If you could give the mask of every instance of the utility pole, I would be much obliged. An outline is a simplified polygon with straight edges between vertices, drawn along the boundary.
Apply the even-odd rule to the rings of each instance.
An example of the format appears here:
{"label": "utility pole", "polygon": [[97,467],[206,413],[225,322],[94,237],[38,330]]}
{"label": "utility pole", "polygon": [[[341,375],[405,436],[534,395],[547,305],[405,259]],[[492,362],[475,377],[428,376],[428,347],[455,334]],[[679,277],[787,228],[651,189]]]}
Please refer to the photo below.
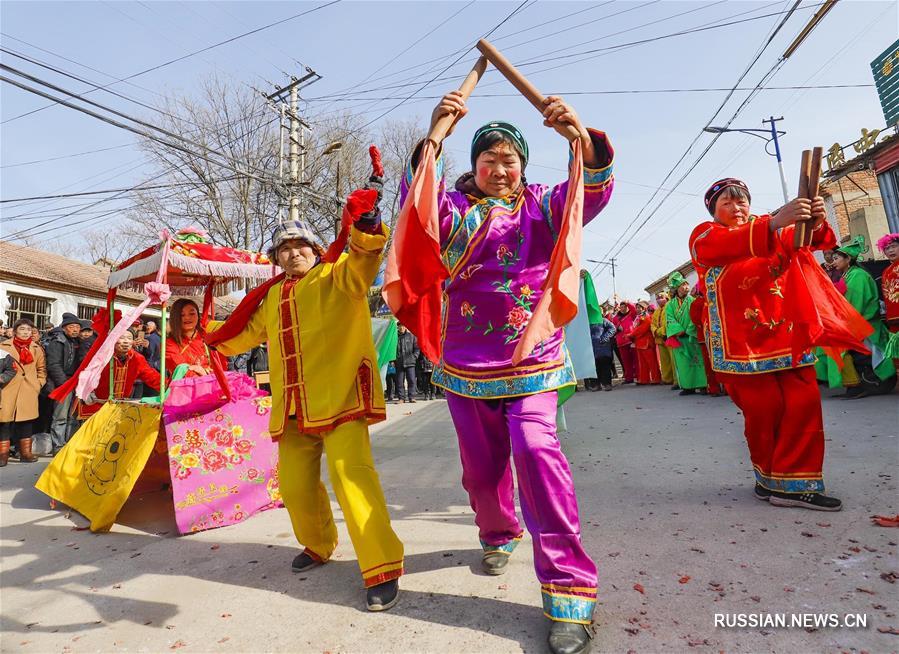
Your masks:
{"label": "utility pole", "polygon": [[613,285],[613,297],[617,297],[616,277],[615,273],[616,265],[616,257],[612,257],[609,261],[589,259],[586,261],[600,265],[609,265],[611,268],[611,273]]}
{"label": "utility pole", "polygon": [[[301,78],[291,77],[290,83],[265,96],[268,101],[279,111],[281,118],[281,139],[279,165],[282,187],[278,192],[282,200],[279,212],[279,223],[284,221],[283,210],[286,203],[288,211],[288,219],[292,221],[298,220],[302,214],[301,195],[304,191],[306,160],[305,131],[310,127],[301,117],[299,111],[299,89],[320,79],[320,76],[307,66],[305,75]],[[284,179],[284,135],[286,131],[288,142],[288,153],[287,180]],[[289,122],[285,129],[285,116]]]}
{"label": "utility pole", "polygon": [[779,170],[782,187],[783,196],[785,205],[790,200],[788,191],[778,138],[779,134],[775,124],[785,119],[783,117],[775,118],[771,115],[768,120],[762,120],[763,124],[770,124],[771,136],[775,149],[775,154]]}

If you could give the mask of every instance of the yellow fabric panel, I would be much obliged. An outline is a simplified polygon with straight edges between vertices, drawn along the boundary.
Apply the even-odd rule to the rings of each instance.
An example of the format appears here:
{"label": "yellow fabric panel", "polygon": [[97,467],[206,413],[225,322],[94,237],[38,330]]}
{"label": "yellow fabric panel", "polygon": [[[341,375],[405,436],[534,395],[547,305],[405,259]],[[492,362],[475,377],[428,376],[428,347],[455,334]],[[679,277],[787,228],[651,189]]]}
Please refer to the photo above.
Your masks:
{"label": "yellow fabric panel", "polygon": [[155,445],[160,426],[161,408],[138,404],[106,402],[101,409],[76,432],[66,446],[57,454],[34,486],[44,493],[79,512],[91,521],[90,531],[108,531],[131,492]]}

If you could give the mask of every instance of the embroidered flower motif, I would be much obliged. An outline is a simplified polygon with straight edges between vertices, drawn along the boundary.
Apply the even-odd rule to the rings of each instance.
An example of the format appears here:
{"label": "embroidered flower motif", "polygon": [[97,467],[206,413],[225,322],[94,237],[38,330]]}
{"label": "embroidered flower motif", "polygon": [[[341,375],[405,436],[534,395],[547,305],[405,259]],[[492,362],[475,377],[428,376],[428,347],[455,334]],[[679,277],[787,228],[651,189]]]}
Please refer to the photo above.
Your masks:
{"label": "embroidered flower motif", "polygon": [[194,468],[198,466],[200,462],[199,458],[196,454],[192,453],[187,453],[182,456],[180,460],[181,466],[188,468]]}
{"label": "embroidered flower motif", "polygon": [[473,274],[483,267],[481,264],[472,264],[467,267],[460,275],[461,279],[467,280],[470,279]]}
{"label": "embroidered flower motif", "polygon": [[205,436],[207,440],[215,442],[222,431],[222,428],[215,424],[206,431]]}
{"label": "embroidered flower motif", "polygon": [[181,451],[181,444],[176,444],[169,449],[169,456],[172,458],[176,458],[180,455]]}
{"label": "embroidered flower motif", "polygon": [[747,308],[744,312],[744,317],[748,319],[758,318],[759,309],[755,309]]}
{"label": "embroidered flower motif", "polygon": [[237,441],[234,445],[234,449],[237,453],[242,454],[248,454],[252,449],[252,442],[246,439],[242,439]]}
{"label": "embroidered flower motif", "polygon": [[191,472],[190,470],[184,467],[179,466],[175,472],[175,477],[180,480],[184,480],[190,476]]}
{"label": "embroidered flower motif", "polygon": [[236,438],[240,438],[243,434],[244,431],[242,426],[240,425],[234,425],[231,430],[231,432],[234,436]]}
{"label": "embroidered flower motif", "polygon": [[246,478],[249,480],[253,480],[259,477],[260,473],[256,468],[249,468],[246,472]]}
{"label": "embroidered flower motif", "polygon": [[502,244],[498,247],[496,255],[498,260],[502,262],[511,257],[512,257],[512,253],[509,249],[505,244]]}
{"label": "embroidered flower motif", "polygon": [[215,472],[225,467],[228,461],[228,459],[220,452],[214,450],[206,452],[203,456],[203,465],[206,470],[211,472]]}
{"label": "embroidered flower motif", "polygon": [[529,317],[529,313],[521,306],[514,306],[507,315],[507,324],[517,331],[519,331],[525,325]]}
{"label": "embroidered flower motif", "polygon": [[463,301],[461,305],[461,314],[463,317],[474,316],[475,311],[475,307],[471,305],[468,301]]}
{"label": "embroidered flower motif", "polygon": [[529,298],[533,294],[533,290],[529,286],[528,284],[525,284],[520,287],[519,292],[521,296],[525,298]]}
{"label": "embroidered flower motif", "polygon": [[224,430],[220,430],[216,436],[215,443],[220,447],[226,448],[231,446],[234,442],[234,435],[230,432]]}

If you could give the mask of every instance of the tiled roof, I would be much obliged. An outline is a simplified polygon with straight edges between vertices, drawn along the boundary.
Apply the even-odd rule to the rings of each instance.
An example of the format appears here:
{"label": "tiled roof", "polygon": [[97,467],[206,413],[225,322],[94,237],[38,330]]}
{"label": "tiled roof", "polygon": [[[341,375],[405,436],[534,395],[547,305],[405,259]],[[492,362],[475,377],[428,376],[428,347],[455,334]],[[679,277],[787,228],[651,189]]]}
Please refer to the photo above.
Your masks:
{"label": "tiled roof", "polygon": [[[52,288],[66,287],[76,293],[106,296],[109,269],[65,257],[60,255],[0,240],[0,275],[7,279],[31,282],[37,286],[48,286]],[[141,301],[141,295],[131,292],[119,291],[118,298]]]}

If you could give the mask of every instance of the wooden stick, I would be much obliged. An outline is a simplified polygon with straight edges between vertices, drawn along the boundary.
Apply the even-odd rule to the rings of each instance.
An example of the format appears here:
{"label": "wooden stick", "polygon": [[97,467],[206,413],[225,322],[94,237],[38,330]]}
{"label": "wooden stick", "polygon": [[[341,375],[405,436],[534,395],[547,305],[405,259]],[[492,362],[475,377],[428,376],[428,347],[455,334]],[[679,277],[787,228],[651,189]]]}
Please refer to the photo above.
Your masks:
{"label": "wooden stick", "polygon": [[[542,114],[546,107],[544,103],[545,98],[530,81],[525,78],[496,48],[483,39],[477,43],[477,48],[538,111]],[[569,124],[563,124],[554,128],[569,140],[580,138],[580,134],[574,126]]]}
{"label": "wooden stick", "polygon": [[[487,57],[481,56],[464,80],[459,90],[463,100],[467,100],[485,72],[488,62]],[[447,132],[452,125],[458,115],[454,112],[445,115],[440,118],[428,134],[427,139],[432,141],[437,148],[445,137]]]}
{"label": "wooden stick", "polygon": [[[806,150],[802,152],[799,181],[799,190],[798,197],[811,200],[818,195],[820,182],[821,164],[824,149],[816,146],[812,151]],[[795,224],[794,235],[794,246],[798,248],[811,245],[813,225],[813,220],[800,221]]]}

